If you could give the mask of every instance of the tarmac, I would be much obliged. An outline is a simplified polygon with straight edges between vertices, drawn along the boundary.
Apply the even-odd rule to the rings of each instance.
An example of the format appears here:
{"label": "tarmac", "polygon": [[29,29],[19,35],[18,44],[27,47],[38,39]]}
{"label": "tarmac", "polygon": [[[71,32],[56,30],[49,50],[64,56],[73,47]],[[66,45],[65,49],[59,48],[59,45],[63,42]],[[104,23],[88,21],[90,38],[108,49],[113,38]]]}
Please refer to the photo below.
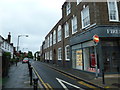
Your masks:
{"label": "tarmac", "polygon": [[[91,73],[87,73],[82,71],[70,68],[67,68],[52,64],[51,64],[40,62],[47,66],[56,70],[60,72],[62,72],[75,78],[79,80],[82,80],[86,82],[91,84],[96,85],[99,87],[103,87],[102,88],[119,90],[120,86],[120,74],[105,74],[105,84],[101,83],[104,81],[102,81],[102,77],[100,77],[96,78],[95,74]],[[33,86],[31,85],[30,84],[29,76],[28,65],[26,64],[22,64],[20,61],[17,65],[16,67],[16,65],[12,65],[10,68],[9,73],[7,79],[5,79],[2,86],[3,90],[5,90],[11,88],[13,89],[11,90],[15,89],[20,88],[18,89],[23,88],[25,88],[29,90],[31,89],[33,90]]]}
{"label": "tarmac", "polygon": [[96,74],[94,73],[90,73],[83,71],[75,69],[63,67],[57,65],[45,63],[42,63],[58,71],[62,72],[75,78],[79,80],[85,81],[86,82],[97,86],[102,88],[109,89],[115,89],[120,90],[120,74],[104,74],[104,84],[103,82],[103,78],[99,76],[99,77],[96,78]]}

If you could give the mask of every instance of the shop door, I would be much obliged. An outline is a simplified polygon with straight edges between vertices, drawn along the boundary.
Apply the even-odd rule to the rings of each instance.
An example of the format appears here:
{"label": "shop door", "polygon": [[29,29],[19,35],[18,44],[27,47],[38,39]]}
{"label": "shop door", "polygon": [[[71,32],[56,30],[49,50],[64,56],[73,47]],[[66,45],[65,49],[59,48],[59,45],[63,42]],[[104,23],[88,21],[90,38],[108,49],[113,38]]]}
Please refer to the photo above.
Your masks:
{"label": "shop door", "polygon": [[111,46],[107,47],[109,46],[104,46],[103,49],[104,65],[104,68],[105,72],[118,72],[119,70],[119,65],[120,55],[120,51],[118,47],[116,46]]}

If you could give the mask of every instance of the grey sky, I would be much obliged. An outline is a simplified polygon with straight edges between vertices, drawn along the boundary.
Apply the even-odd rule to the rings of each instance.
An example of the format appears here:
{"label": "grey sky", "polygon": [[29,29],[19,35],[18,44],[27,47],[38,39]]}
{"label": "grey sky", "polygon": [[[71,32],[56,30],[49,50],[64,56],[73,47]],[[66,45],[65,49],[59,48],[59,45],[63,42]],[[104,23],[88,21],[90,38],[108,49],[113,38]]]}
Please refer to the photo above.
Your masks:
{"label": "grey sky", "polygon": [[30,50],[34,52],[39,50],[40,48],[40,46],[46,35],[53,27],[58,21],[62,16],[62,10],[61,12],[62,4],[63,4],[65,0],[0,0],[0,35],[1,35],[5,38],[7,38],[8,32],[11,32],[12,37],[12,41],[14,44],[15,47],[17,43],[17,36],[20,35],[29,35],[29,37],[28,38],[24,37],[20,37],[20,49],[23,50],[23,48],[27,48],[29,49],[24,49],[24,51]]}

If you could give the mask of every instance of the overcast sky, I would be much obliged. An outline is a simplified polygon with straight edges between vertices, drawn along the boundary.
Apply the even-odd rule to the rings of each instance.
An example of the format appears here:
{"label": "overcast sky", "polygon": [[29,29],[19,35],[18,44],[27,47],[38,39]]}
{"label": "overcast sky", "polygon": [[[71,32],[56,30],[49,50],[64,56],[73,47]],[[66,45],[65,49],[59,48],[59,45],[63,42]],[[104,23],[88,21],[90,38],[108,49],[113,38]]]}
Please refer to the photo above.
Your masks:
{"label": "overcast sky", "polygon": [[20,37],[20,49],[23,51],[31,50],[31,51],[35,52],[39,50],[42,43],[42,42],[47,34],[54,26],[59,20],[62,16],[62,12],[61,7],[62,9],[62,4],[63,4],[65,0],[0,0],[0,35],[1,35],[5,38],[7,38],[8,33],[11,32],[12,43],[13,43],[15,47],[17,44],[17,39],[18,35],[29,35],[29,37]]}

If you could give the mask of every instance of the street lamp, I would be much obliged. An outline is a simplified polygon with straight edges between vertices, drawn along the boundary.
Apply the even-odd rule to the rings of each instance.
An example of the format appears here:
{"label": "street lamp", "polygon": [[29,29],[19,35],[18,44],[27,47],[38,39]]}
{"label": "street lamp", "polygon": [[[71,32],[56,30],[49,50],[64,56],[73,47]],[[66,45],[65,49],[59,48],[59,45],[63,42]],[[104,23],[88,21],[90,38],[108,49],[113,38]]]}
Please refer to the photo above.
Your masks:
{"label": "street lamp", "polygon": [[17,47],[17,53],[19,49],[19,38],[23,36],[28,37],[28,35],[18,35]]}

